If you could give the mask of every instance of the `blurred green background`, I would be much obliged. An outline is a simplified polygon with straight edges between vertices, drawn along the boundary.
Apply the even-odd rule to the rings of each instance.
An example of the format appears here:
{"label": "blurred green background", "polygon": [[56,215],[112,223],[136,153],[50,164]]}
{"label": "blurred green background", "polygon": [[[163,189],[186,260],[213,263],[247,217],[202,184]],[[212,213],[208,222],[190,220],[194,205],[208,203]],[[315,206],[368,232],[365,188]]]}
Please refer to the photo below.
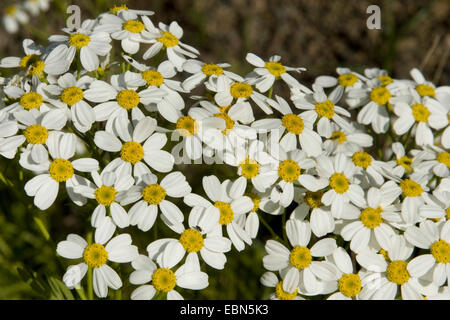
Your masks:
{"label": "blurred green background", "polygon": [[[184,29],[183,41],[198,48],[204,61],[231,63],[233,71],[244,75],[252,69],[245,61],[246,52],[253,52],[265,59],[274,54],[281,54],[283,63],[290,66],[301,66],[309,69],[297,78],[309,86],[316,76],[323,74],[334,75],[336,66],[347,66],[361,71],[366,67],[382,67],[398,78],[408,78],[410,68],[419,67],[427,78],[439,85],[450,84],[450,66],[448,62],[450,47],[450,0],[429,1],[371,1],[231,0],[164,0],[108,1],[98,0],[62,1],[54,0],[48,12],[34,18],[15,35],[10,35],[2,28],[0,32],[0,57],[22,55],[21,41],[28,36],[45,46],[48,35],[62,33],[57,30],[65,25],[67,5],[74,4],[81,6],[82,19],[92,18],[116,4],[126,4],[130,8],[154,10],[152,21],[169,23],[175,19]],[[93,207],[80,208],[72,205],[63,192],[57,203],[44,213],[32,206],[32,199],[24,194],[23,185],[33,176],[18,169],[17,158],[12,161],[0,160],[0,286],[0,299],[42,299],[60,297],[48,290],[55,282],[50,276],[60,280],[70,261],[56,257],[55,244],[71,233],[86,234],[90,225],[86,221]],[[262,265],[263,247],[270,234],[261,226],[259,235],[253,246],[238,254],[234,249],[227,255],[228,261],[224,270],[204,269],[210,276],[210,287],[199,292],[180,291],[185,298],[200,299],[266,299],[272,290],[259,285],[259,279],[264,271]],[[177,168],[185,173],[195,192],[201,193],[201,176],[213,174],[223,177],[236,178],[236,171],[228,167],[195,166],[194,171],[191,167]],[[382,30],[369,30],[366,26],[366,7],[374,3],[381,7]],[[133,233],[135,242],[142,254],[153,237],[134,228],[124,229]],[[281,218],[264,215],[275,230],[281,230]],[[130,286],[127,277],[123,277],[123,297],[127,298],[135,286]],[[52,238],[47,240],[35,221],[36,217],[42,220]],[[176,235],[158,222],[159,237]],[[15,1],[3,0],[0,5],[0,12]],[[122,266],[122,274],[129,274],[131,266]],[[65,297],[71,296],[65,291]]]}

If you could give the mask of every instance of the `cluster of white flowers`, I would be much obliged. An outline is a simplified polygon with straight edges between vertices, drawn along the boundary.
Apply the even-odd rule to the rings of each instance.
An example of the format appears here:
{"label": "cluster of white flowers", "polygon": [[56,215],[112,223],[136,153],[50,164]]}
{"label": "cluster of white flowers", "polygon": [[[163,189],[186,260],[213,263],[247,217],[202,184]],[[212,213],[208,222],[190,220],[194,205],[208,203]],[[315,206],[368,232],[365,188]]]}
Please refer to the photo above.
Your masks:
{"label": "cluster of white flowers", "polygon": [[3,13],[2,22],[4,27],[7,32],[13,34],[19,32],[20,25],[26,25],[29,21],[29,14],[34,17],[39,15],[42,12],[47,12],[50,6],[51,0],[25,0],[21,3],[17,3],[9,5],[5,8]]}
{"label": "cluster of white flowers", "polygon": [[[124,276],[135,286],[130,299],[150,299],[163,296],[169,299],[183,299],[175,287],[200,291],[208,286],[208,274],[202,270],[200,260],[216,270],[226,268],[227,255],[233,248],[241,252],[257,238],[261,222],[273,236],[266,243],[263,264],[268,271],[261,276],[262,285],[274,288],[272,299],[305,299],[316,295],[332,299],[450,299],[450,125],[450,86],[437,87],[416,69],[411,70],[412,80],[393,79],[382,69],[367,69],[361,74],[346,68],[337,68],[337,76],[319,76],[310,89],[293,77],[306,69],[285,66],[278,55],[265,60],[251,53],[245,58],[255,69],[244,77],[227,70],[229,63],[204,63],[195,48],[182,42],[183,30],[176,22],[154,24],[150,18],[154,12],[116,7],[94,19],[84,21],[79,29],[62,29],[67,35],[52,35],[46,48],[28,39],[23,41],[24,56],[1,58],[0,67],[18,70],[13,77],[1,79],[0,154],[36,174],[25,186],[25,192],[42,211],[51,207],[58,195],[60,184],[65,183],[67,194],[76,206],[94,203],[95,210],[86,213],[93,231],[87,239],[71,233],[57,247],[58,256],[79,261],[68,268],[62,279],[69,288],[78,288],[86,274],[95,294],[102,298],[108,296],[108,289],[119,290]],[[203,190],[193,190],[181,170],[195,166],[208,170],[219,163],[234,167],[235,177],[202,176]],[[174,234],[173,238],[154,239],[144,251],[132,244],[133,234],[120,232],[124,228],[136,228],[151,235],[159,212],[160,221]],[[118,274],[116,265],[109,266],[107,262],[130,263],[134,270],[130,275]],[[279,230],[265,221],[268,214],[283,217],[283,227]],[[291,95],[285,99],[274,93],[274,82],[289,89]],[[191,209],[188,213],[180,209],[181,201]],[[143,53],[141,63],[131,56]]]}

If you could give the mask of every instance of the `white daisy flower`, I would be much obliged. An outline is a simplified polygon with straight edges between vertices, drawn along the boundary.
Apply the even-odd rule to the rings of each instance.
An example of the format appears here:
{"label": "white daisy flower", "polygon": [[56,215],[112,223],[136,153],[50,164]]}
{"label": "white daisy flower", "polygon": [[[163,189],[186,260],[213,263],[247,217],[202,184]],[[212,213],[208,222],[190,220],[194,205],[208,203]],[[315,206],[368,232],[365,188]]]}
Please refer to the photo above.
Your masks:
{"label": "white daisy flower", "polygon": [[441,286],[448,282],[450,277],[450,221],[447,221],[443,224],[437,224],[431,221],[427,220],[420,223],[419,227],[413,226],[409,227],[405,232],[405,236],[406,240],[418,248],[430,250],[430,253],[419,255],[412,259],[408,266],[408,270],[411,275],[418,278],[425,277],[430,273],[434,284]]}
{"label": "white daisy flower", "polygon": [[324,91],[323,88],[317,85],[313,85],[314,93],[310,94],[294,95],[292,99],[295,105],[298,109],[307,110],[299,115],[306,119],[307,119],[311,122],[315,123],[317,118],[319,118],[317,125],[317,132],[322,136],[326,138],[330,138],[332,133],[331,121],[335,122],[339,127],[350,131],[351,129],[349,123],[341,116],[350,117],[350,113],[344,109],[336,105],[337,100],[338,96],[331,95],[327,96]]}
{"label": "white daisy flower", "polygon": [[348,207],[349,201],[359,207],[365,207],[366,203],[364,196],[365,194],[362,188],[358,185],[354,175],[356,171],[356,167],[354,165],[344,154],[340,153],[333,157],[320,156],[317,160],[316,168],[322,184],[329,185],[331,188],[323,194],[321,202],[326,205],[331,205],[331,212],[335,218],[341,218],[345,209],[349,210]]}
{"label": "white daisy flower", "polygon": [[126,4],[123,4],[119,5],[115,5],[109,9],[109,13],[116,14],[116,15],[123,10],[126,11],[133,13],[137,15],[144,15],[149,16],[154,14],[154,12],[149,10],[141,10],[129,9]]}
{"label": "white daisy flower", "polygon": [[409,177],[400,181],[399,185],[402,191],[403,199],[401,206],[401,213],[403,218],[406,223],[412,225],[418,222],[420,216],[419,213],[419,208],[423,205],[425,200],[429,197],[428,193],[429,189],[426,185],[428,181],[424,175],[420,176],[418,175]]}
{"label": "white daisy flower", "polygon": [[47,86],[45,83],[40,83],[36,86],[34,85],[30,86],[26,85],[24,89],[20,88],[16,86],[9,86],[4,89],[6,96],[16,101],[2,109],[2,112],[9,113],[14,113],[18,111],[27,110],[27,111],[35,109],[39,110],[42,113],[46,112],[55,108],[55,101],[48,98],[43,89]]}
{"label": "white daisy flower", "polygon": [[29,19],[28,15],[26,13],[22,8],[21,6],[14,4],[6,7],[5,11],[4,9],[4,14],[2,18],[2,21],[5,28],[8,33],[15,33],[19,30],[20,24],[24,24],[28,23]]}
{"label": "white daisy flower", "polygon": [[69,34],[68,36],[64,35],[53,35],[48,38],[51,44],[65,45],[69,47],[67,53],[66,60],[72,63],[73,59],[78,55],[82,66],[88,72],[96,70],[99,66],[100,59],[99,58],[107,55],[111,51],[112,47],[110,44],[111,38],[107,32],[97,31],[94,27],[98,24],[96,20],[88,19],[84,21],[79,29],[74,30],[70,28],[62,28],[63,31]]}
{"label": "white daisy flower", "polygon": [[69,234],[66,240],[59,242],[56,250],[59,255],[65,258],[72,259],[84,259],[80,264],[69,266],[63,278],[64,283],[71,289],[81,282],[89,268],[93,269],[93,288],[96,295],[100,298],[106,298],[108,294],[108,287],[114,290],[117,290],[122,287],[122,281],[116,271],[106,264],[109,261],[117,263],[125,263],[133,261],[138,257],[138,251],[137,247],[131,244],[132,240],[129,234],[122,234],[112,238],[116,227],[109,217],[106,217],[99,226],[95,229],[94,243],[89,244],[81,237],[75,234]]}
{"label": "white daisy flower", "polygon": [[298,280],[299,273],[294,271],[296,269],[292,269],[283,276],[282,280],[278,280],[278,278],[276,274],[272,272],[265,272],[260,279],[261,284],[267,287],[274,288],[275,292],[270,294],[270,300],[305,300],[304,298],[298,295],[298,288],[299,278]]}
{"label": "white daisy flower", "polygon": [[427,197],[425,200],[425,204],[419,208],[419,213],[421,218],[430,219],[438,219],[439,221],[442,219],[445,221],[450,219],[450,192],[446,192],[441,188],[437,188],[432,192],[433,196]]}
{"label": "white daisy flower", "polygon": [[[310,226],[308,222],[299,221],[291,218],[286,224],[286,230],[290,245],[292,246],[292,250],[290,250],[280,243],[273,240],[268,240],[265,246],[268,255],[263,257],[263,265],[267,270],[272,271],[294,272],[298,274],[299,284],[299,293],[320,294],[320,287],[319,280],[333,281],[332,273],[326,272],[327,268],[326,264],[321,261],[315,261],[314,258],[320,258],[330,255],[337,248],[336,241],[331,238],[327,238],[319,240],[310,248],[308,246],[310,242],[311,234]],[[296,271],[289,271],[292,269]]]}
{"label": "white daisy flower", "polygon": [[137,88],[129,83],[136,79],[136,75],[127,71],[125,74],[113,75],[110,80],[110,84],[99,80],[93,81],[88,89],[84,91],[84,97],[89,101],[99,103],[93,108],[95,115],[96,122],[106,121],[106,130],[113,131],[117,119],[122,118],[128,118],[128,111],[131,111],[131,117],[134,122],[138,121],[145,117],[144,113],[139,108],[140,104],[158,103],[166,93],[166,92],[158,88],[150,88],[137,92]]}
{"label": "white daisy flower", "polygon": [[362,174],[362,183],[374,186],[380,186],[384,183],[383,172],[382,168],[390,168],[391,163],[387,163],[379,160],[375,160],[369,153],[363,151],[359,151],[352,154],[351,158],[353,163],[358,169]]}
{"label": "white daisy flower", "polygon": [[45,172],[34,177],[25,184],[25,191],[28,196],[34,197],[34,203],[39,209],[44,210],[48,209],[54,202],[58,194],[59,186],[60,182],[65,182],[67,192],[69,196],[75,204],[80,206],[86,203],[86,199],[80,195],[75,193],[73,189],[76,185],[88,183],[87,179],[75,174],[75,170],[83,172],[90,172],[98,169],[98,161],[91,158],[82,158],[71,161],[69,160],[75,155],[76,141],[76,135],[69,133],[63,133],[55,131],[49,133],[47,144],[48,149],[51,159],[39,164],[40,169]]}
{"label": "white daisy flower", "polygon": [[422,152],[428,154],[420,157],[423,161],[417,164],[417,171],[432,172],[438,177],[443,178],[449,177],[450,173],[450,153],[443,149],[432,145],[430,145],[426,147],[425,146]]}
{"label": "white daisy flower", "polygon": [[193,47],[180,41],[183,35],[183,30],[176,21],[172,21],[169,26],[161,22],[158,25],[159,29],[154,26],[150,19],[143,19],[146,27],[142,34],[144,42],[152,44],[148,50],[143,54],[143,58],[147,60],[153,57],[165,48],[168,60],[174,64],[178,71],[182,71],[184,62],[186,61],[186,57],[195,58],[199,55],[199,51]]}
{"label": "white daisy flower", "polygon": [[152,227],[157,217],[158,211],[161,210],[162,214],[162,220],[170,227],[176,224],[183,222],[184,218],[183,214],[176,204],[166,198],[167,196],[171,198],[180,198],[189,194],[192,190],[184,175],[180,172],[172,172],[163,178],[159,184],[157,182],[157,176],[146,174],[142,176],[142,180],[130,189],[121,199],[121,205],[134,204],[129,210],[130,220],[130,224],[134,226],[137,225],[140,230],[147,231]]}
{"label": "white daisy flower", "polygon": [[110,152],[120,152],[120,157],[113,160],[105,167],[104,171],[115,171],[119,176],[126,175],[132,175],[139,180],[144,174],[150,174],[151,172],[148,166],[159,172],[168,172],[172,170],[174,162],[173,156],[166,151],[161,150],[168,140],[165,134],[154,132],[156,128],[156,120],[150,117],[144,117],[133,127],[127,118],[117,118],[116,135],[107,131],[96,131],[94,138],[95,144],[101,149]]}
{"label": "white daisy flower", "polygon": [[389,181],[379,188],[370,188],[367,193],[367,202],[368,206],[363,209],[357,217],[358,220],[349,223],[345,223],[345,225],[340,232],[345,241],[350,241],[350,248],[353,252],[358,253],[365,249],[371,244],[375,243],[385,250],[388,248],[391,235],[395,232],[390,223],[400,223],[402,220],[396,207],[393,203],[401,193],[400,189],[393,181]]}
{"label": "white daisy flower", "polygon": [[250,77],[251,84],[255,85],[258,90],[263,93],[270,89],[274,83],[276,79],[281,79],[287,84],[291,87],[295,87],[299,85],[298,81],[287,72],[295,72],[300,73],[306,70],[306,68],[300,67],[289,67],[284,65],[280,63],[281,57],[277,55],[271,56],[267,62],[262,59],[256,55],[252,53],[247,53],[246,59],[248,62],[256,67],[254,70],[255,75]]}
{"label": "white daisy flower", "polygon": [[[180,235],[179,239],[167,238],[159,239],[149,244],[147,248],[150,258],[158,262],[158,264],[163,264],[170,268],[176,265],[186,256],[186,260],[192,259],[189,256],[193,255],[198,256],[199,253],[206,264],[216,269],[223,269],[226,262],[226,257],[224,253],[231,251],[231,241],[223,236],[220,230],[221,228],[218,223],[221,214],[216,210],[210,210],[199,207],[194,207],[191,211],[189,217],[189,228],[186,229],[180,222],[175,231]],[[198,261],[198,257],[191,260]]]}
{"label": "white daisy flower", "polygon": [[213,76],[217,77],[224,76],[236,81],[245,81],[242,77],[236,74],[224,69],[232,66],[227,63],[207,63],[194,59],[187,59],[183,64],[182,68],[185,72],[193,74],[187,78],[183,81],[182,86],[185,90],[190,91],[201,84],[205,82],[206,79]]}
{"label": "white daisy flower", "polygon": [[77,80],[74,75],[70,73],[66,73],[58,78],[57,85],[47,85],[43,90],[52,97],[58,98],[64,105],[69,117],[77,130],[84,133],[91,129],[92,124],[95,122],[95,114],[92,108],[84,99],[84,92],[95,79],[88,76],[84,76]]}
{"label": "white daisy flower", "polygon": [[130,283],[136,285],[141,285],[131,293],[131,300],[152,300],[155,295],[159,295],[159,298],[167,298],[167,300],[183,300],[183,297],[174,289],[178,287],[191,290],[201,290],[209,286],[208,275],[204,272],[200,271],[198,259],[197,255],[189,255],[185,263],[174,272],[163,261],[159,268],[149,257],[140,254],[137,259],[132,262],[132,265],[135,270],[130,276]]}
{"label": "white daisy flower", "polygon": [[353,122],[351,125],[351,130],[342,129],[338,126],[332,122],[332,133],[329,139],[323,142],[323,145],[322,145],[326,155],[330,155],[339,153],[343,153],[350,156],[356,152],[361,151],[365,148],[371,147],[373,144],[373,138],[368,134],[362,131],[357,129]]}
{"label": "white daisy flower", "polygon": [[48,10],[50,6],[50,0],[26,0],[23,5],[24,7],[31,15],[35,16],[39,15],[39,13],[48,11]]}
{"label": "white daisy flower", "polygon": [[36,44],[33,40],[29,39],[23,39],[22,45],[25,55],[22,57],[17,57],[11,56],[0,59],[0,68],[20,68],[26,75],[37,76],[41,75],[44,70],[46,66],[43,60],[42,55],[46,52],[45,48],[41,46]]}
{"label": "white daisy flower", "polygon": [[100,174],[94,170],[91,174],[94,184],[75,186],[74,191],[89,199],[96,199],[97,205],[91,217],[91,225],[94,227],[98,227],[106,216],[108,207],[112,220],[118,228],[127,228],[130,224],[130,218],[126,211],[119,202],[120,197],[124,195],[134,184],[134,179],[128,175],[119,176],[115,173],[107,171],[104,171]]}
{"label": "white daisy flower", "polygon": [[305,113],[298,115],[292,112],[292,110],[287,102],[282,98],[276,95],[277,103],[275,104],[269,103],[274,108],[281,112],[283,116],[281,119],[266,119],[258,120],[252,123],[252,127],[270,130],[272,135],[274,130],[278,130],[281,139],[279,143],[287,153],[288,152],[298,148],[297,139],[299,142],[302,150],[304,150],[309,157],[316,157],[322,153],[322,138],[313,129],[314,120],[311,118],[307,118]]}
{"label": "white daisy flower", "polygon": [[412,86],[421,98],[428,97],[435,98],[440,101],[443,96],[450,94],[449,86],[436,87],[434,83],[430,81],[427,81],[423,74],[417,68],[413,68],[410,72],[411,77],[413,78],[414,82]]}
{"label": "white daisy flower", "polygon": [[398,293],[399,286],[402,300],[423,300],[422,294],[436,292],[437,288],[435,285],[421,282],[415,274],[411,272],[411,266],[412,260],[407,262],[412,253],[414,248],[406,242],[404,237],[399,235],[393,235],[390,240],[387,252],[389,257],[387,262],[383,255],[368,251],[361,252],[355,257],[359,264],[368,270],[369,274],[364,278],[365,285],[358,297],[362,299],[379,300],[394,300]]}
{"label": "white daisy flower", "polygon": [[227,233],[234,246],[238,251],[242,251],[245,247],[245,243],[251,246],[252,242],[250,235],[244,230],[245,226],[245,220],[246,214],[250,212],[254,206],[253,201],[248,197],[244,195],[247,183],[245,178],[241,177],[233,182],[226,180],[221,184],[219,180],[215,175],[202,177],[203,188],[208,197],[213,203],[206,199],[196,194],[192,193],[184,197],[184,201],[188,206],[193,207],[199,206],[205,208],[207,211],[214,210],[213,205],[220,214],[220,218],[216,225],[220,226],[218,235],[222,235],[222,226],[226,226]]}

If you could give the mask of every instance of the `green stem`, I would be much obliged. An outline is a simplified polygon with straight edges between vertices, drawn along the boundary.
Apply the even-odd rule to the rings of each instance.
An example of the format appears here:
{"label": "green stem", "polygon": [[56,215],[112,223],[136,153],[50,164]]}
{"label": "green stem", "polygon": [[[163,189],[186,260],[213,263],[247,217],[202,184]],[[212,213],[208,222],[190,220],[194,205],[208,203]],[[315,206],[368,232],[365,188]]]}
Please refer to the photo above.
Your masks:
{"label": "green stem", "polygon": [[[90,300],[94,300],[93,287],[93,269],[89,265],[87,275],[88,293],[88,299]],[[92,244],[93,236],[92,231],[88,233],[86,238],[87,238],[88,245]]]}
{"label": "green stem", "polygon": [[286,225],[286,218],[287,212],[285,211],[282,216],[282,225],[283,239],[286,243],[287,242],[287,238]]}
{"label": "green stem", "polygon": [[77,292],[81,299],[82,300],[87,300],[87,298],[84,291],[83,287],[79,286],[80,287],[75,287],[76,292]]}
{"label": "green stem", "polygon": [[50,240],[50,235],[41,219],[37,217],[34,217],[34,220],[44,237],[46,241]]}
{"label": "green stem", "polygon": [[80,79],[81,75],[81,63],[80,52],[77,52],[77,79]]}
{"label": "green stem", "polygon": [[271,99],[273,92],[273,85],[269,90],[268,94],[268,98]]}
{"label": "green stem", "polygon": [[276,240],[283,243],[284,244],[286,244],[284,240],[279,237],[274,231],[272,228],[262,216],[259,212],[257,212],[259,219],[266,228],[271,234],[274,239],[275,240]]}

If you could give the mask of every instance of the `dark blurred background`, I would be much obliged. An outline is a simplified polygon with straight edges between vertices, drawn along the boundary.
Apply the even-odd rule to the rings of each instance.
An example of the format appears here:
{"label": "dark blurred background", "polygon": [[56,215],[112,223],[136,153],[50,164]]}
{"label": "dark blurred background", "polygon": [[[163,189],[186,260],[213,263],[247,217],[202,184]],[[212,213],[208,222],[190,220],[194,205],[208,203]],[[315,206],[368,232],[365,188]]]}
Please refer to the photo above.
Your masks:
{"label": "dark blurred background", "polygon": [[[91,18],[117,4],[126,4],[130,8],[154,10],[152,21],[169,23],[175,19],[185,30],[182,41],[199,49],[201,53],[200,59],[210,62],[230,62],[233,70],[243,75],[253,68],[244,60],[248,51],[267,59],[273,54],[281,54],[284,65],[304,67],[308,69],[297,78],[303,83],[309,86],[318,75],[327,74],[334,75],[336,66],[347,66],[361,72],[365,67],[379,67],[387,69],[395,78],[408,78],[410,68],[419,67],[428,79],[439,85],[450,85],[450,65],[448,61],[450,46],[450,0],[427,1],[413,0],[405,1],[375,1],[237,0],[151,0],[120,1],[88,0],[72,1],[54,0],[49,11],[37,17],[31,17],[29,25],[23,26],[19,33],[12,35],[0,29],[0,56],[22,56],[21,41],[28,37],[44,45],[49,35],[62,33],[58,30],[65,25],[67,5],[76,4],[82,8],[82,19]],[[24,195],[23,186],[33,175],[18,170],[17,158],[13,161],[0,160],[0,274],[0,299],[16,299],[49,298],[47,284],[51,283],[48,274],[60,279],[71,261],[55,257],[54,245],[71,233],[85,234],[89,225],[86,221],[94,208],[92,204],[81,209],[72,205],[63,192],[53,207],[45,212],[34,209],[31,198]],[[269,235],[262,227],[259,239],[252,247],[239,254],[234,250],[227,255],[228,263],[222,272],[206,268],[210,278],[210,287],[198,293],[179,290],[187,298],[218,299],[254,299],[267,298],[271,290],[260,286],[259,278],[264,271],[262,266],[263,246]],[[187,176],[195,192],[200,192],[201,186],[199,176],[213,174],[223,177],[235,173],[234,168],[206,167],[202,171],[180,168]],[[381,30],[368,30],[366,8],[373,3],[381,7]],[[143,254],[149,241],[148,235],[131,228],[125,232],[133,232],[135,242]],[[34,219],[39,217],[50,233],[51,239],[47,240]],[[264,216],[278,231],[281,224],[281,217]],[[124,298],[134,289],[124,276]],[[159,227],[159,237],[176,235]],[[0,4],[1,12],[14,1],[4,0]],[[121,270],[126,274],[133,270],[125,265]]]}

